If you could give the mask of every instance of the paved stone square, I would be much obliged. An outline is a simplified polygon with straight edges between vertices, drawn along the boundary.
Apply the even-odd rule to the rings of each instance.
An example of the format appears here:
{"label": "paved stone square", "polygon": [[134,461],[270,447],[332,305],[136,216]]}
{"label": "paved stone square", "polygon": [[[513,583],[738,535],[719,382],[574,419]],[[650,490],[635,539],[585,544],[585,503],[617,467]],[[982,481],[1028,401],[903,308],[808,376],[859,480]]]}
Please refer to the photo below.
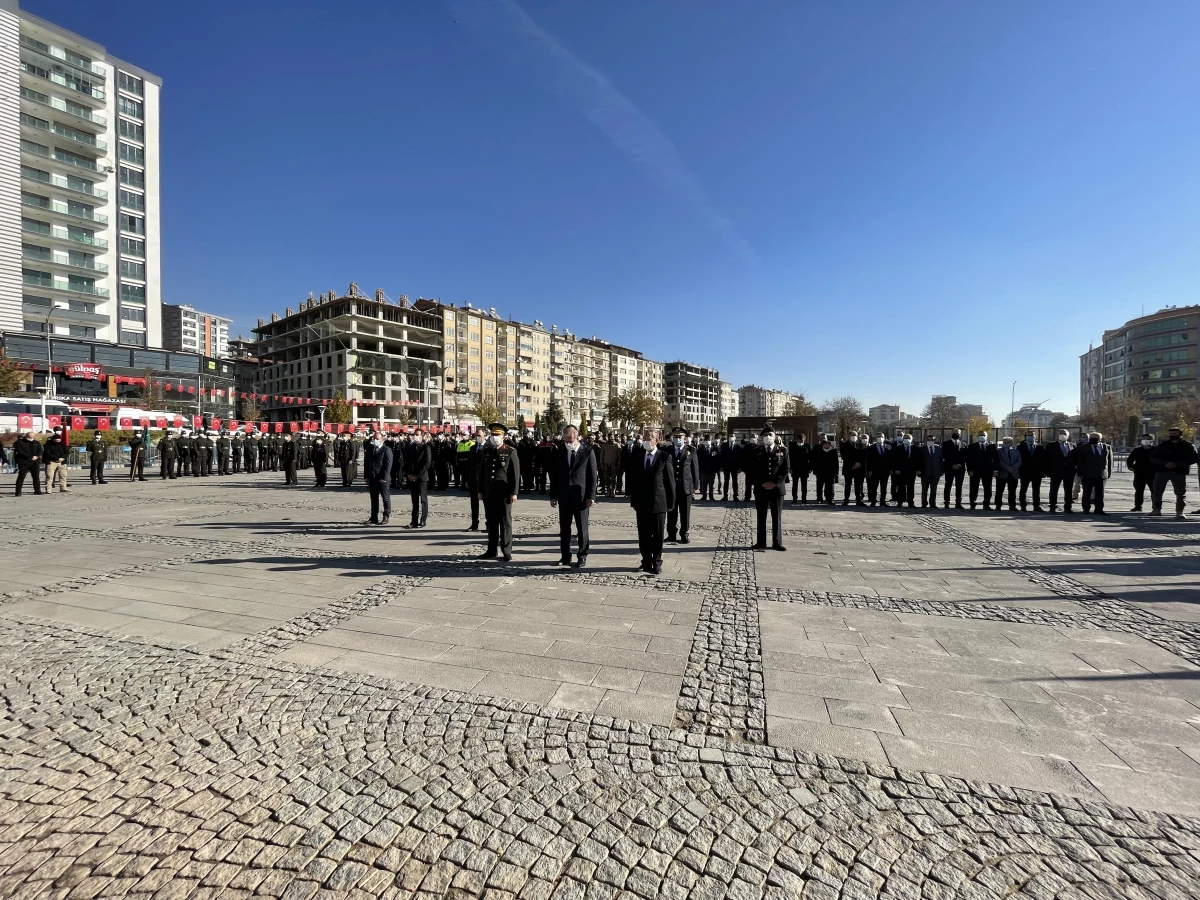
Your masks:
{"label": "paved stone square", "polygon": [[[1200,896],[1200,520],[784,506],[787,553],[751,553],[753,510],[744,504],[696,504],[690,545],[669,545],[661,578],[639,575],[632,513],[623,501],[603,500],[594,511],[589,568],[558,568],[557,514],[537,495],[518,502],[514,562],[480,561],[463,494],[434,494],[428,529],[365,527],[366,491],[313,490],[306,472],[300,489],[283,489],[281,474],[80,486],[68,495],[12,498],[6,483],[0,532],[0,897],[422,897],[1179,898]],[[1125,476],[1113,477],[1109,509],[1128,508]],[[392,521],[408,521],[405,495]]]}

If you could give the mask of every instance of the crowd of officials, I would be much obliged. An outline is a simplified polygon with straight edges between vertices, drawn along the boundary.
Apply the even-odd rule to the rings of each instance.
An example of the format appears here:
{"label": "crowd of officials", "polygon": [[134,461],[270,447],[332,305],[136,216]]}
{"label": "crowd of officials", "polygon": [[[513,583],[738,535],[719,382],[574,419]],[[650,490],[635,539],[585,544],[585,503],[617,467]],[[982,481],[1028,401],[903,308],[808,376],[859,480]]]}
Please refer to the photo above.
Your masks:
{"label": "crowd of officials", "polygon": [[[343,489],[356,485],[360,465],[371,496],[370,525],[390,524],[393,490],[408,490],[412,503],[409,528],[425,528],[429,513],[428,491],[467,490],[470,502],[470,530],[479,531],[481,508],[489,530],[486,557],[512,558],[512,508],[521,494],[548,494],[559,513],[562,565],[585,566],[589,547],[588,512],[598,497],[624,495],[636,509],[643,571],[660,573],[663,543],[689,543],[692,501],[753,500],[758,510],[756,549],[767,549],[766,519],[771,518],[771,548],[783,551],[781,509],[790,483],[792,504],[808,504],[812,479],[812,503],[836,504],[836,484],[843,484],[841,505],[916,507],[919,480],[921,508],[951,507],[970,508],[1022,510],[1071,513],[1077,500],[1084,513],[1106,515],[1104,487],[1113,469],[1114,451],[1097,431],[1076,444],[1064,430],[1051,442],[1039,443],[1032,431],[993,444],[984,432],[969,441],[957,430],[945,441],[853,432],[841,441],[826,433],[811,445],[802,434],[783,444],[769,425],[743,442],[727,437],[694,437],[680,427],[665,442],[650,428],[641,437],[592,434],[583,439],[573,425],[554,436],[519,435],[499,422],[469,435],[370,433],[362,440],[348,433],[273,434],[184,429],[165,431],[155,444],[160,480],[283,471],[285,485],[299,485],[298,471],[312,468],[316,487],[326,487],[329,467],[335,467]],[[1124,461],[1133,475],[1134,512],[1142,512],[1146,493],[1150,494],[1150,515],[1160,516],[1168,487],[1174,495],[1176,517],[1184,517],[1187,475],[1197,463],[1197,449],[1172,428],[1164,441],[1145,434]],[[28,476],[39,495],[44,471],[48,490],[69,491],[67,434],[56,427],[43,443],[28,432],[11,447],[18,497]],[[84,444],[92,484],[107,484],[109,446],[98,431]],[[148,435],[142,431],[129,440],[129,479],[147,480]],[[572,529],[578,541],[577,557],[571,559]],[[0,464],[9,461],[0,446]]]}

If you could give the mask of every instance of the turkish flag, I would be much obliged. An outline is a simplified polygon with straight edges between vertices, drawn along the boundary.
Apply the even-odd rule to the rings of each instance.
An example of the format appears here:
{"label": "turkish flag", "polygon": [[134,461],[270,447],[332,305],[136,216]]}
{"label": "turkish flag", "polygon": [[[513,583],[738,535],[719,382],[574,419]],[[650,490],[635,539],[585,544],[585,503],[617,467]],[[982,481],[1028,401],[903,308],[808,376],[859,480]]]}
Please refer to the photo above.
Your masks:
{"label": "turkish flag", "polygon": [[106,431],[110,429],[110,421],[109,417],[97,417],[97,429],[101,431]]}
{"label": "turkish flag", "polygon": [[321,426],[321,430],[325,433],[331,433],[333,429],[332,424],[326,423]]}
{"label": "turkish flag", "polygon": [[283,422],[278,422],[274,424],[274,431],[278,434],[283,432]]}
{"label": "turkish flag", "polygon": [[193,427],[198,429],[203,426],[203,416],[192,416],[192,423]]}
{"label": "turkish flag", "polygon": [[33,425],[33,418],[31,414],[18,414],[18,427],[22,429],[32,429]]}
{"label": "turkish flag", "polygon": [[56,415],[49,415],[47,418],[47,427],[51,429],[57,427],[61,427],[61,417]]}
{"label": "turkish flag", "polygon": [[339,423],[336,426],[336,432],[339,434],[344,433],[347,427],[343,424]]}
{"label": "turkish flag", "polygon": [[254,423],[250,422],[244,424],[244,431],[247,433],[252,433],[255,429]]}
{"label": "turkish flag", "polygon": [[260,433],[267,433],[269,428],[268,423],[264,422],[259,424],[259,429]]}
{"label": "turkish flag", "polygon": [[218,418],[214,418],[212,421],[212,427],[216,430],[220,430],[222,419]]}
{"label": "turkish flag", "polygon": [[197,389],[193,386],[189,386],[187,390],[188,394],[195,394]]}
{"label": "turkish flag", "polygon": [[231,420],[228,424],[229,430],[234,431],[238,430],[240,426],[238,420]]}
{"label": "turkish flag", "polygon": [[71,416],[71,427],[74,429],[81,430],[85,428],[85,418],[82,416]]}
{"label": "turkish flag", "polygon": [[183,426],[184,421],[181,416],[177,415],[173,417],[173,427],[179,428]]}
{"label": "turkish flag", "polygon": [[131,417],[120,417],[118,424],[119,428],[123,429],[128,428],[132,428],[133,422]]}
{"label": "turkish flag", "polygon": [[156,428],[160,429],[164,429],[167,427],[168,421],[166,417],[156,417]]}
{"label": "turkish flag", "polygon": [[150,424],[150,419],[145,417],[140,419],[140,425],[144,428],[148,428]]}
{"label": "turkish flag", "polygon": [[299,426],[297,422],[290,422],[289,425],[290,432],[294,434],[299,431]]}

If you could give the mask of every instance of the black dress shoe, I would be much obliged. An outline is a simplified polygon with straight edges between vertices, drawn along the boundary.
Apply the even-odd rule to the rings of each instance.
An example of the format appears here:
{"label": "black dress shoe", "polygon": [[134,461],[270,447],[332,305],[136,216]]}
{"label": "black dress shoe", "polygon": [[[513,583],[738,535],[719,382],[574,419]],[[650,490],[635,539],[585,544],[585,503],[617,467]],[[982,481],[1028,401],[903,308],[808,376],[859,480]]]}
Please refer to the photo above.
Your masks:
{"label": "black dress shoe", "polygon": [[478,559],[495,559],[498,555],[496,551],[489,550],[477,556]]}
{"label": "black dress shoe", "polygon": [[655,563],[650,573],[657,576],[662,574],[662,568],[661,563]]}
{"label": "black dress shoe", "polygon": [[587,558],[586,556],[580,556],[577,560],[573,565],[574,568],[582,568],[586,566]]}
{"label": "black dress shoe", "polygon": [[513,557],[511,553],[504,553],[502,557],[505,562],[511,562]]}
{"label": "black dress shoe", "polygon": [[691,544],[690,538],[685,536],[680,538],[679,543],[682,544]]}
{"label": "black dress shoe", "polygon": [[673,544],[678,542],[676,536],[669,536],[665,539],[665,543]]}
{"label": "black dress shoe", "polygon": [[376,519],[367,519],[362,524],[367,526],[371,526],[379,524]]}
{"label": "black dress shoe", "polygon": [[767,549],[766,544],[761,544],[755,543],[757,544],[752,545],[751,549],[757,551],[762,551]]}
{"label": "black dress shoe", "polygon": [[776,551],[785,552],[787,548],[781,544],[773,545],[772,549]]}
{"label": "black dress shoe", "polygon": [[557,565],[563,566],[567,566],[571,565],[571,557],[568,555],[560,558]]}

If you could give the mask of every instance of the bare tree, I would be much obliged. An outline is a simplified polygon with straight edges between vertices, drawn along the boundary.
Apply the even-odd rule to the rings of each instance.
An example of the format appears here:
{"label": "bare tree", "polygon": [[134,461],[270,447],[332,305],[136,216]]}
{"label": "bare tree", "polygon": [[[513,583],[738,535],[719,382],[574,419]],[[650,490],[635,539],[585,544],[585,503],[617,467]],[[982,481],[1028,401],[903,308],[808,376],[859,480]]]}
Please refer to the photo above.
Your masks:
{"label": "bare tree", "polygon": [[825,402],[819,410],[820,414],[835,422],[839,438],[845,439],[851,429],[868,418],[860,402],[856,399],[848,395],[834,398]]}
{"label": "bare tree", "polygon": [[921,417],[929,428],[944,429],[962,426],[969,418],[963,406],[952,397],[946,396],[933,397],[923,410]]}
{"label": "bare tree", "polygon": [[793,397],[787,404],[784,411],[784,416],[812,416],[818,414],[818,408],[812,403],[801,393],[796,393]]}

